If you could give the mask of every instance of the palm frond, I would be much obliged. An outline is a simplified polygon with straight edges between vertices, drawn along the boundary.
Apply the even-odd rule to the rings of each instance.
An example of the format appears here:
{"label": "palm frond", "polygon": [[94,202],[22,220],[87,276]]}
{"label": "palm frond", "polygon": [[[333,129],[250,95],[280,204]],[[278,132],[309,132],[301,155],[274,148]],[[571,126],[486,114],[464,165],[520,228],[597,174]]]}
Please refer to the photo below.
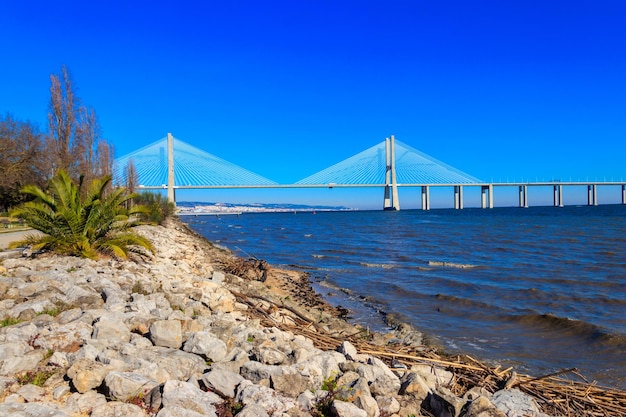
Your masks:
{"label": "palm frond", "polygon": [[81,177],[78,187],[64,171],[60,171],[50,182],[50,190],[46,192],[35,186],[23,187],[23,192],[36,198],[32,201],[24,204],[11,213],[17,217],[24,219],[28,225],[45,234],[45,236],[22,241],[41,249],[48,249],[60,253],[97,259],[98,253],[104,253],[124,258],[138,246],[154,253],[153,245],[147,239],[129,232],[129,229],[140,224],[137,214],[146,212],[147,208],[136,204],[131,210],[127,210],[128,202],[136,194],[128,194],[124,188],[118,188],[107,193],[111,180],[110,175],[92,181],[85,193],[82,191],[84,184]]}

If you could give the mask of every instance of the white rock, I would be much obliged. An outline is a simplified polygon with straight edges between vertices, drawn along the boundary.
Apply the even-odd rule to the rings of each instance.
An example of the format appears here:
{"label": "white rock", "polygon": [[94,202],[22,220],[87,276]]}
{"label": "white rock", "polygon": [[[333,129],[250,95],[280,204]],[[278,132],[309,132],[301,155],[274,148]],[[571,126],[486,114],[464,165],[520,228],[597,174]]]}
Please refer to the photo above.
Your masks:
{"label": "white rock", "polygon": [[213,370],[207,373],[202,376],[202,382],[210,389],[217,391],[230,398],[235,398],[235,391],[237,387],[244,379],[242,376],[236,373],[225,370],[221,370]]}
{"label": "white rock", "polygon": [[83,359],[87,359],[95,361],[100,351],[93,345],[88,343],[81,347],[78,351],[71,353],[67,354],[67,357],[70,364],[72,364],[77,361]]}
{"label": "white rock", "polygon": [[20,396],[24,398],[28,403],[35,402],[40,402],[43,398],[45,394],[45,389],[41,387],[30,384],[26,384],[21,387],[17,392]]}
{"label": "white rock", "polygon": [[262,407],[256,404],[250,404],[243,407],[239,413],[237,413],[237,417],[270,417],[266,410]]}
{"label": "white rock", "polygon": [[105,396],[94,391],[89,391],[83,394],[73,393],[66,401],[63,411],[73,416],[76,415],[89,415],[94,408],[107,403]]}
{"label": "white rock", "polygon": [[92,337],[93,339],[104,340],[110,343],[126,343],[130,342],[131,332],[124,323],[124,316],[110,314],[109,315],[101,317],[100,320],[93,325],[93,332]]}
{"label": "white rock", "polygon": [[181,408],[199,413],[203,415],[215,415],[215,409],[214,404],[222,402],[220,397],[213,393],[203,391],[192,384],[186,382],[169,380],[163,385],[162,400],[163,406],[169,408],[176,407]]}
{"label": "white rock", "polygon": [[282,352],[276,349],[270,348],[260,348],[258,354],[258,358],[260,362],[269,365],[279,365],[283,364],[287,362],[287,356]]}
{"label": "white rock", "polygon": [[[35,325],[31,323],[21,323],[10,327],[6,329],[6,342],[27,342],[34,339],[37,335],[39,331]],[[10,316],[9,314],[6,315]]]}
{"label": "white rock", "polygon": [[176,407],[163,407],[158,413],[155,417],[217,417],[215,412],[208,414],[204,414],[189,410]]}
{"label": "white rock", "polygon": [[545,417],[546,415],[542,413],[534,399],[528,395],[517,389],[511,389],[509,390],[501,390],[494,393],[491,399],[492,404],[501,411],[508,417],[522,416],[537,417]]}
{"label": "white rock", "polygon": [[[163,347],[156,347],[152,347],[138,351],[138,357],[133,359],[140,359],[141,366],[138,370],[136,367],[135,371],[151,378],[161,383],[169,379],[182,380],[187,380],[193,376],[199,376],[208,368],[203,358],[197,355],[174,349]],[[154,372],[163,377],[152,376]]]}
{"label": "white rock", "polygon": [[84,393],[101,385],[108,371],[101,363],[86,359],[81,359],[73,364],[67,371],[67,376],[71,379],[74,386],[79,393]]}
{"label": "white rock", "polygon": [[219,271],[213,271],[212,276],[212,281],[218,284],[222,284],[223,283],[225,279],[225,275],[223,272]]}
{"label": "white rock", "polygon": [[370,396],[366,395],[358,395],[353,402],[356,406],[365,411],[368,417],[380,417],[380,410],[378,405],[375,399]]}
{"label": "white rock", "polygon": [[381,412],[387,415],[391,415],[399,412],[401,407],[399,402],[394,397],[390,396],[380,396],[375,398]]}
{"label": "white rock", "polygon": [[30,351],[34,350],[34,348],[28,345],[26,341],[21,340],[7,343],[0,343],[0,357],[3,361],[11,357],[19,357]]}
{"label": "white rock", "polygon": [[367,417],[366,411],[361,409],[354,404],[342,401],[334,400],[331,405],[331,408],[335,414],[339,417]]}
{"label": "white rock", "polygon": [[94,408],[92,412],[90,417],[140,417],[147,416],[146,412],[140,407],[138,405],[114,401],[112,401],[105,404],[100,405]]}
{"label": "white rock", "polygon": [[358,353],[357,349],[349,341],[345,341],[338,347],[338,352],[344,354],[347,360],[354,361]]}
{"label": "white rock", "polygon": [[9,376],[21,373],[35,370],[44,356],[44,352],[38,349],[27,353],[21,357],[12,357],[4,360],[0,369],[0,375],[5,376]]}
{"label": "white rock", "polygon": [[201,331],[192,334],[185,343],[183,350],[187,352],[203,355],[215,362],[221,361],[225,358],[228,351],[226,344],[209,332]]}
{"label": "white rock", "polygon": [[0,403],[0,415],[4,416],[19,417],[36,417],[40,416],[51,417],[69,417],[67,414],[51,406],[34,403],[30,404],[30,403],[25,404],[21,403]]}
{"label": "white rock", "polygon": [[153,322],[150,326],[150,338],[155,346],[161,346],[176,349],[180,348],[182,345],[182,329],[180,321],[176,320],[160,320]]}
{"label": "white rock", "polygon": [[144,395],[158,385],[157,381],[148,378],[140,374],[129,372],[118,372],[114,371],[108,373],[105,378],[104,381],[111,397],[120,401],[126,401],[130,398],[142,395]]}
{"label": "white rock", "polygon": [[411,366],[411,371],[417,373],[422,376],[425,381],[430,387],[441,386],[449,387],[454,379],[454,375],[450,372],[444,369],[435,366],[424,364],[419,364]]}
{"label": "white rock", "polygon": [[246,361],[241,367],[240,372],[242,377],[255,383],[258,383],[264,380],[269,380],[273,372],[278,372],[278,367],[271,365],[266,365],[256,361]]}
{"label": "white rock", "polygon": [[272,410],[274,414],[278,414],[283,413],[297,405],[294,400],[278,394],[271,388],[253,384],[248,381],[244,381],[239,386],[237,390],[236,400],[244,405],[255,404],[266,410]]}
{"label": "white rock", "polygon": [[431,388],[427,385],[422,376],[414,372],[410,372],[402,379],[402,383],[399,392],[401,395],[405,395],[409,394],[419,399],[420,401],[425,399],[431,391]]}
{"label": "white rock", "polygon": [[469,401],[466,413],[464,417],[506,417],[506,415],[492,404],[487,397],[483,396],[479,396],[473,400]]}

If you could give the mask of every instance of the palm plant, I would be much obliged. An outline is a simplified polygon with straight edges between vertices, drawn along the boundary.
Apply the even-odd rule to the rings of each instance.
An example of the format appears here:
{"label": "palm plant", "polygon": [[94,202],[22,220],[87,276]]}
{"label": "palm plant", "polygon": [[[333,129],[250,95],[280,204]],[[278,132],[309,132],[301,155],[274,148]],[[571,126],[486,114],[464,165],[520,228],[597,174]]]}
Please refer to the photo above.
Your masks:
{"label": "palm plant", "polygon": [[33,245],[33,250],[49,250],[62,254],[78,256],[96,259],[101,253],[127,259],[129,252],[140,252],[140,247],[154,252],[154,248],[149,240],[128,230],[140,224],[138,215],[145,212],[145,208],[138,204],[127,210],[127,201],[133,198],[135,194],[127,194],[125,188],[117,188],[107,194],[107,188],[111,181],[111,176],[106,176],[92,181],[88,189],[84,193],[82,177],[77,186],[65,171],[59,171],[52,180],[49,193],[34,185],[25,186],[21,191],[35,198],[12,211],[13,216],[24,219],[29,226],[43,233],[43,236],[29,236],[23,241],[14,243],[13,247],[25,244]]}

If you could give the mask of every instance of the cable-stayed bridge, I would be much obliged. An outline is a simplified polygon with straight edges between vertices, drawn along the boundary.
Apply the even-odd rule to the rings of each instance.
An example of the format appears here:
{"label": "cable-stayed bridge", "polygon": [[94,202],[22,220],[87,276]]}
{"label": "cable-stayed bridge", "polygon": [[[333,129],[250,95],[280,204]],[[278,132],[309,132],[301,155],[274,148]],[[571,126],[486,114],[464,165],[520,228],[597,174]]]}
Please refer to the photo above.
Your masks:
{"label": "cable-stayed bridge", "polygon": [[519,207],[528,207],[528,186],[553,186],[555,206],[563,206],[563,186],[574,185],[588,187],[588,205],[597,205],[597,185],[621,185],[622,204],[626,204],[626,182],[564,182],[488,183],[425,154],[414,148],[394,139],[393,135],[384,141],[342,161],[292,184],[280,184],[186,143],[168,133],[167,137],[114,160],[114,176],[117,184],[126,185],[127,168],[131,160],[137,175],[138,184],[141,189],[167,189],[169,200],[175,202],[175,189],[188,189],[287,188],[384,187],[383,208],[387,210],[400,210],[398,187],[421,187],[421,209],[430,210],[430,187],[454,187],[454,208],[463,208],[463,189],[468,186],[481,187],[481,207],[493,208],[493,186],[519,186]]}

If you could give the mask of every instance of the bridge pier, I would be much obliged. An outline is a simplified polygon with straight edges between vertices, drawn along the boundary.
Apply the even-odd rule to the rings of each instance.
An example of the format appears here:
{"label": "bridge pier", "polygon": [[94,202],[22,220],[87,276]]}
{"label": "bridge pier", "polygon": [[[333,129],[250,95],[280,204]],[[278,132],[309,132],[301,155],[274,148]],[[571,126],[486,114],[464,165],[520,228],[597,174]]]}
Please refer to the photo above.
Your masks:
{"label": "bridge pier", "polygon": [[486,195],[487,191],[487,187],[485,186],[481,186],[481,208],[485,209],[486,208],[487,200],[486,201],[487,196]]}
{"label": "bridge pier", "polygon": [[520,186],[519,187],[519,207],[522,208],[528,208],[528,199],[527,194],[528,190],[526,185],[522,185]]}
{"label": "bridge pier", "polygon": [[554,204],[552,204],[556,207],[563,207],[563,198],[562,185],[555,185],[554,188]]}
{"label": "bridge pier", "polygon": [[455,186],[454,187],[454,208],[457,209],[463,209],[463,186],[459,185]]}
{"label": "bridge pier", "polygon": [[485,209],[486,208],[493,208],[493,185],[489,185],[485,186],[481,186],[481,208]]}
{"label": "bridge pier", "polygon": [[[597,185],[593,184],[594,185],[588,185],[588,205],[591,206],[596,206],[598,205],[597,196]],[[624,194],[623,192],[622,200],[624,200]],[[624,190],[624,185],[622,185],[622,189]]]}
{"label": "bridge pier", "polygon": [[430,210],[430,187],[428,186],[422,186],[421,189],[421,204],[422,210]]}

